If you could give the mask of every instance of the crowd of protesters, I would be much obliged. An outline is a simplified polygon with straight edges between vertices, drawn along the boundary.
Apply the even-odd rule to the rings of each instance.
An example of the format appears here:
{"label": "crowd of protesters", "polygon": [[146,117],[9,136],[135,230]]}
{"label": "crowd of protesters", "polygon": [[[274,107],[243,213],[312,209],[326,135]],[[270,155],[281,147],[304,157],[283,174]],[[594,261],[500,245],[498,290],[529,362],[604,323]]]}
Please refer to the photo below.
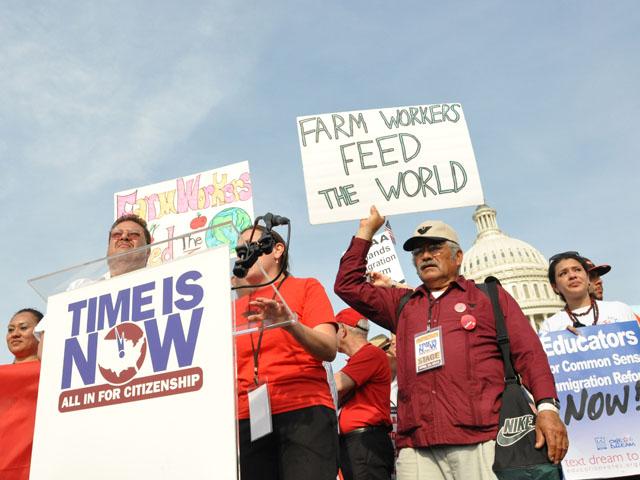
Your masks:
{"label": "crowd of protesters", "polygon": [[[241,278],[231,279],[237,290],[235,323],[281,320],[283,326],[236,337],[240,470],[243,479],[334,480],[339,473],[345,480],[390,479],[395,468],[399,480],[444,479],[495,479],[492,469],[504,376],[490,299],[459,272],[463,256],[457,232],[440,220],[420,223],[402,247],[411,255],[420,283],[417,288],[398,288],[378,274],[366,275],[366,260],[373,236],[385,221],[373,206],[368,218],[362,219],[339,264],[334,291],[350,308],[335,316],[324,287],[314,278],[297,278],[289,270],[288,248],[281,235],[258,227],[241,232],[243,243],[250,244],[270,235],[274,246]],[[533,397],[537,410],[536,426],[537,447],[546,446],[550,462],[559,464],[570,446],[567,431],[559,415],[558,398],[549,364],[537,336],[515,300],[499,286],[499,301],[510,337],[513,363]],[[602,276],[611,269],[605,265],[597,266],[576,252],[564,252],[550,258],[549,281],[566,306],[542,324],[541,334],[566,329],[576,332],[581,326],[636,319],[630,308],[619,302],[603,301]],[[109,232],[110,277],[144,267],[146,256],[123,257],[118,255],[151,243],[145,221],[131,214],[116,220]],[[38,343],[33,330],[44,332],[47,322],[37,310],[23,309],[10,318],[6,342],[17,363],[38,360]],[[271,433],[255,438],[251,416],[252,404],[268,397],[271,419]],[[367,341],[368,319],[392,332],[393,336],[377,347]],[[347,366],[328,381],[323,362],[331,362],[339,351],[349,356]],[[395,461],[391,438],[390,396],[398,406]],[[273,281],[288,308],[279,301],[266,281]],[[335,382],[338,394],[337,413],[329,382]]]}

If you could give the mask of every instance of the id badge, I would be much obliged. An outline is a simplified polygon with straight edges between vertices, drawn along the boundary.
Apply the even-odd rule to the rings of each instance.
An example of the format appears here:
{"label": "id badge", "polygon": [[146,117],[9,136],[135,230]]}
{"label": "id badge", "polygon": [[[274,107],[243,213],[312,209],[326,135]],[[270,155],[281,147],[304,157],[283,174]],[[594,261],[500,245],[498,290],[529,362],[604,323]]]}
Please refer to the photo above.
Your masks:
{"label": "id badge", "polygon": [[250,419],[250,426],[251,442],[272,433],[272,418],[267,384],[263,383],[255,389],[248,392],[248,396]]}
{"label": "id badge", "polygon": [[415,347],[416,373],[420,373],[429,370],[440,367],[444,365],[444,359],[441,327],[437,327],[415,335]]}

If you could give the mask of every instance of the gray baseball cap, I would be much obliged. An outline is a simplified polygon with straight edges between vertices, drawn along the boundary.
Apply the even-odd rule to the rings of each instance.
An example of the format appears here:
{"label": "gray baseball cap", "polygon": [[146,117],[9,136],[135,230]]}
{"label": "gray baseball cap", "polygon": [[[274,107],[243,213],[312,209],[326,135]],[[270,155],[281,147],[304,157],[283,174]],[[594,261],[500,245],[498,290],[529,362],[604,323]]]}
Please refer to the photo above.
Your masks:
{"label": "gray baseball cap", "polygon": [[453,228],[441,221],[437,220],[427,220],[416,227],[413,235],[404,243],[403,248],[406,251],[412,251],[422,245],[427,241],[437,242],[449,240],[459,245],[458,235]]}

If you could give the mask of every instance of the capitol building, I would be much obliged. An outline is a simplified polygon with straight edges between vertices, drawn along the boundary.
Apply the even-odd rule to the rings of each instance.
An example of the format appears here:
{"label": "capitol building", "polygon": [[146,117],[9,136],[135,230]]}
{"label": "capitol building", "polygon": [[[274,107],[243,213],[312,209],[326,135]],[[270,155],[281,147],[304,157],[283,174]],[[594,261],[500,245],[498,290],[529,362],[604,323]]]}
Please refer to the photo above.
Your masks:
{"label": "capitol building", "polygon": [[524,241],[510,237],[497,228],[496,210],[486,205],[477,206],[472,218],[476,224],[478,233],[472,247],[465,252],[461,269],[461,274],[477,283],[483,282],[487,276],[494,276],[499,279],[502,285],[516,300],[536,331],[543,320],[560,310],[565,305],[553,291],[547,277],[548,262],[538,250]]}

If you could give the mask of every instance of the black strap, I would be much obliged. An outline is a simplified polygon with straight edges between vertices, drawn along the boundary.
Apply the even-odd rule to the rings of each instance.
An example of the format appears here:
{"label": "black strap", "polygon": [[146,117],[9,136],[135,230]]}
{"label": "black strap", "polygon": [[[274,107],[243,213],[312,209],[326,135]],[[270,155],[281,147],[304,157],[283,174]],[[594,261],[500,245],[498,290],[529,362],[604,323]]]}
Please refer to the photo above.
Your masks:
{"label": "black strap", "polygon": [[412,294],[413,294],[413,290],[409,290],[406,294],[401,297],[398,306],[396,310],[396,318],[399,320],[401,312],[409,300]]}
{"label": "black strap", "polygon": [[503,313],[499,302],[497,285],[498,283],[496,277],[486,277],[485,283],[476,285],[490,298],[492,304],[496,328],[498,346],[501,352],[504,365],[506,383],[518,383],[519,379],[514,369],[511,361],[509,337],[507,332]]}

